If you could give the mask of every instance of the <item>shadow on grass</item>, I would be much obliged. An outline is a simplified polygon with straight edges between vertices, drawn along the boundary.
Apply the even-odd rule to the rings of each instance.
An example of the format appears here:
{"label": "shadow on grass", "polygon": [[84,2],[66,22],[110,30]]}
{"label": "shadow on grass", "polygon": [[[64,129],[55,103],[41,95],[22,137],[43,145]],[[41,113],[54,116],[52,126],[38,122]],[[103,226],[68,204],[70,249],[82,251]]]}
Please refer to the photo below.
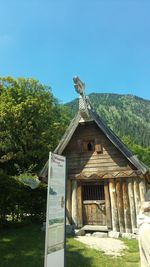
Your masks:
{"label": "shadow on grass", "polygon": [[70,237],[71,238],[67,238],[67,242],[66,251],[67,249],[66,256],[66,267],[92,267],[93,265],[93,258],[92,260],[91,255],[88,254],[87,251],[84,246],[72,238]]}
{"label": "shadow on grass", "polygon": [[[0,267],[44,267],[44,254],[45,232],[40,231],[41,225],[31,224],[26,225],[28,226],[17,227],[0,230]],[[139,257],[138,244],[136,240],[128,240],[124,241],[128,248],[124,253],[123,257],[114,258],[107,256],[103,253],[99,251],[94,250],[87,247],[83,244],[72,237],[67,237],[66,267],[120,267],[120,266],[127,267],[139,267]],[[56,265],[51,267],[57,267]]]}
{"label": "shadow on grass", "polygon": [[[125,241],[126,245],[127,245],[127,249],[123,251],[123,255],[118,257],[114,257],[106,255],[101,251],[99,251],[89,248],[80,242],[72,238],[68,238],[67,241],[67,263],[66,267],[114,267],[118,267],[122,266],[125,267],[138,267],[139,265],[139,259],[138,244],[136,240],[129,240]],[[102,242],[102,240],[99,241]]]}
{"label": "shadow on grass", "polygon": [[6,229],[2,230],[1,228],[0,233],[0,257],[1,261],[0,266],[3,267],[36,267],[42,267],[44,264],[44,233],[40,230],[40,226],[38,225],[30,225],[32,226],[27,226],[19,228],[11,229],[10,228],[8,232]]}

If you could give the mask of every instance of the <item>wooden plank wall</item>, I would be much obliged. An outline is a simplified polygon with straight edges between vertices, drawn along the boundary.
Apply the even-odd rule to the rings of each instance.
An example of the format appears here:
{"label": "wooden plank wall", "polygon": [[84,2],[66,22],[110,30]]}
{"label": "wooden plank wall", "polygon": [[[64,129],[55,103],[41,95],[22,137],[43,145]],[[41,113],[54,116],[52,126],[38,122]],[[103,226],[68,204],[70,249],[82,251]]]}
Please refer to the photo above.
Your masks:
{"label": "wooden plank wall", "polygon": [[[79,182],[74,176],[83,172],[89,176],[98,172],[107,172],[108,178],[105,179],[104,187],[105,195],[106,220],[108,228],[117,231],[130,233],[130,231],[134,233],[137,227],[136,220],[140,207],[142,201],[144,201],[144,196],[146,188],[144,178],[125,178],[109,179],[109,175],[113,172],[129,171],[136,170],[135,168],[108,139],[94,122],[85,123],[79,124],[72,138],[63,153],[67,157],[68,177],[74,177],[70,183],[68,180],[67,199],[67,210],[71,220],[76,226],[81,227],[83,223],[82,196],[82,177]],[[97,153],[96,151],[82,151],[82,141],[87,141],[89,140],[96,140],[96,143],[99,143],[102,149],[101,153]]]}
{"label": "wooden plank wall", "polygon": [[[132,178],[108,179],[104,181],[105,202],[106,218],[106,224],[108,228],[118,232],[125,233],[135,233],[137,230],[137,216],[139,212],[141,204],[144,200],[144,196],[146,191],[146,184],[145,180],[137,177],[138,178]],[[83,226],[83,217],[85,216],[83,207],[82,194],[82,180],[77,182],[74,178],[72,181],[68,180],[67,195],[67,212],[69,213],[69,217],[74,225],[79,228]],[[94,221],[92,223],[92,216],[91,218],[91,224],[95,224]],[[104,219],[101,223],[101,225],[104,225]],[[94,213],[94,208],[91,212],[91,214]],[[90,208],[92,209],[92,204]]]}
{"label": "wooden plank wall", "polygon": [[[98,171],[105,171],[109,173],[117,171],[129,171],[135,169],[121,153],[109,140],[102,132],[94,122],[85,123],[87,124],[80,124],[77,128],[72,138],[63,153],[67,158],[68,174],[71,175],[79,174],[83,171],[89,175],[97,172]],[[82,151],[82,147],[83,141],[87,140],[96,140],[96,143],[100,143],[102,150],[100,154],[95,151]]]}
{"label": "wooden plank wall", "polygon": [[145,180],[137,177],[137,178],[132,179],[130,178],[110,179],[109,184],[109,190],[111,203],[112,223],[112,230],[114,231],[118,231],[122,233],[124,232],[127,233],[135,233],[137,229],[137,216],[139,213],[140,207],[142,203],[144,200],[144,196],[146,192]]}

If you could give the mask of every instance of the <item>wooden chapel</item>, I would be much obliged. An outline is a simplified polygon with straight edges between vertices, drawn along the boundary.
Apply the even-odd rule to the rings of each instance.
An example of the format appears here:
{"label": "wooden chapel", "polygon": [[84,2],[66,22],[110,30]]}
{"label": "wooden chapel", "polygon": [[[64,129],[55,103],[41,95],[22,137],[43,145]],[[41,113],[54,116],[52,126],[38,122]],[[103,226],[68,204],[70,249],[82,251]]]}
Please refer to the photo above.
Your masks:
{"label": "wooden chapel", "polygon": [[[55,153],[66,156],[67,162],[67,198],[66,202],[67,212],[67,216],[71,224],[75,225],[76,228],[80,228],[86,225],[95,225],[105,227],[109,230],[124,233],[135,233],[137,228],[137,217],[141,204],[144,200],[148,181],[150,177],[148,169],[123,143],[105,123],[98,115],[92,107],[88,99],[84,94],[84,85],[77,76],[74,80],[75,89],[79,94],[79,109],[63,137],[54,152]],[[40,177],[44,178],[47,176],[48,168],[47,163],[41,172]]]}

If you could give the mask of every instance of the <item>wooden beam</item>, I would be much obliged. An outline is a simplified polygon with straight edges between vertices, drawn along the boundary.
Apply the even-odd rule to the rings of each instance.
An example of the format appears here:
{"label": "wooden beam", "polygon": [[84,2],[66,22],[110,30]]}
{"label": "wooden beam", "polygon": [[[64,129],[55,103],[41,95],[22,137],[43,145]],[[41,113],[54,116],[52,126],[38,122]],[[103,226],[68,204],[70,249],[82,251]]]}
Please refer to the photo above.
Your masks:
{"label": "wooden beam", "polygon": [[76,227],[77,225],[77,182],[76,180],[72,180],[72,217],[73,223]]}
{"label": "wooden beam", "polygon": [[70,169],[68,166],[68,170],[70,173],[70,170],[73,174],[77,174],[82,171],[83,171],[83,168],[85,172],[90,173],[90,172],[93,173],[99,173],[99,172],[101,173],[102,171],[109,172],[118,172],[116,171],[120,172],[120,171],[124,172],[129,171],[131,172],[131,168],[129,166],[123,167],[121,167],[117,165],[113,166],[103,166],[104,164],[100,167],[98,164],[97,167],[92,166],[90,167],[85,167],[82,165],[83,166],[79,165],[79,166],[74,168],[70,167]]}
{"label": "wooden beam", "polygon": [[118,233],[119,229],[119,222],[118,217],[117,202],[116,191],[115,186],[114,179],[110,179],[109,182],[109,190],[110,194],[111,206],[112,222],[112,225],[113,231],[117,231]]}
{"label": "wooden beam", "polygon": [[71,217],[72,211],[72,207],[71,203],[72,199],[71,192],[71,180],[67,179],[67,193],[66,204],[67,214],[67,218],[70,224],[72,223],[72,215]]}
{"label": "wooden beam", "polygon": [[108,181],[105,181],[104,185],[105,201],[106,216],[107,226],[109,229],[112,229],[112,224],[111,209],[110,199],[109,190],[109,185]]}
{"label": "wooden beam", "polygon": [[135,201],[134,196],[133,183],[133,179],[129,178],[128,181],[128,192],[130,207],[131,220],[132,232],[135,233],[136,231],[137,225],[136,218],[136,214]]}
{"label": "wooden beam", "polygon": [[111,172],[106,171],[90,172],[91,171],[85,172],[86,171],[77,174],[73,174],[73,172],[69,174],[69,179],[72,179],[76,178],[78,180],[85,180],[85,181],[90,179],[95,180],[101,179],[116,178],[133,178],[142,177],[140,178],[144,179],[142,175],[138,172],[133,170],[131,171],[123,171],[119,170],[121,171],[109,171]]}
{"label": "wooden beam", "polygon": [[130,207],[129,201],[128,190],[128,185],[126,180],[124,180],[122,186],[123,193],[123,197],[124,213],[125,229],[126,233],[130,233],[132,232],[131,223]]}
{"label": "wooden beam", "polygon": [[140,196],[139,185],[138,179],[137,177],[134,181],[134,197],[135,203],[136,213],[136,217],[137,219],[137,215],[139,214],[141,204],[140,200]]}
{"label": "wooden beam", "polygon": [[117,200],[118,210],[118,214],[119,222],[120,232],[123,233],[125,232],[125,227],[124,216],[124,212],[123,197],[122,186],[121,179],[120,179],[116,181],[116,190]]}
{"label": "wooden beam", "polygon": [[150,172],[148,172],[145,176],[146,179],[149,184],[150,182]]}
{"label": "wooden beam", "polygon": [[140,179],[139,184],[140,199],[141,202],[144,202],[145,200],[146,187],[145,180],[144,179]]}
{"label": "wooden beam", "polygon": [[77,224],[78,228],[82,227],[83,225],[83,216],[82,201],[82,187],[80,182],[78,182],[77,189]]}

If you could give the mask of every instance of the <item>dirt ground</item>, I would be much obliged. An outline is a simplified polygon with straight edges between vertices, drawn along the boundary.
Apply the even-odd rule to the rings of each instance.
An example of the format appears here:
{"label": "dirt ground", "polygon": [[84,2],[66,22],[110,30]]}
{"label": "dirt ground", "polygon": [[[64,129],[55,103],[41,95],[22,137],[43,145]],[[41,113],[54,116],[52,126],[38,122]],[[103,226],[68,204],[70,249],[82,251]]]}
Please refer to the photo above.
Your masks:
{"label": "dirt ground", "polygon": [[123,252],[123,250],[127,248],[124,243],[124,242],[118,239],[110,238],[102,238],[90,236],[79,236],[75,238],[76,240],[81,242],[85,244],[90,247],[100,251],[103,251],[106,255],[117,256],[121,256]]}

